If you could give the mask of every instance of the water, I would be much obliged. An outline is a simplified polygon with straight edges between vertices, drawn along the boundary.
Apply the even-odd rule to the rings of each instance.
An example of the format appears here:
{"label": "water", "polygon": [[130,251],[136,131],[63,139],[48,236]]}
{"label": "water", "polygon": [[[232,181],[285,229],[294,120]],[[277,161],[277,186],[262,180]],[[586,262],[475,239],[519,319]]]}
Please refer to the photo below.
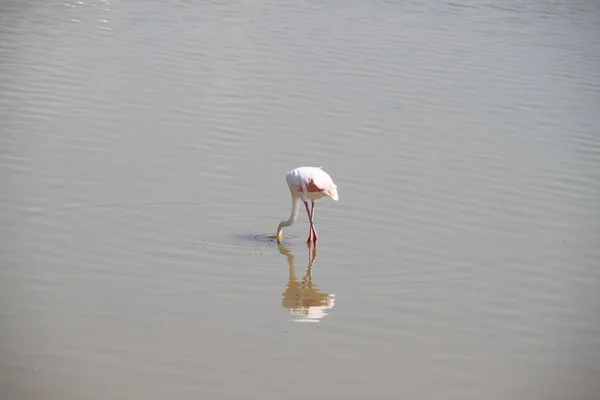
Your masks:
{"label": "water", "polygon": [[[209,398],[213,399],[396,398],[493,399],[592,399],[600,389],[600,322],[597,317],[600,247],[600,7],[592,0],[458,4],[449,2],[166,2],[72,1],[6,2],[0,5],[0,348],[0,391],[3,399]],[[291,210],[284,174],[301,165],[323,166],[339,187],[340,201],[319,200],[315,214],[320,240],[316,254],[304,242],[309,230],[304,213],[281,246],[268,238]]]}

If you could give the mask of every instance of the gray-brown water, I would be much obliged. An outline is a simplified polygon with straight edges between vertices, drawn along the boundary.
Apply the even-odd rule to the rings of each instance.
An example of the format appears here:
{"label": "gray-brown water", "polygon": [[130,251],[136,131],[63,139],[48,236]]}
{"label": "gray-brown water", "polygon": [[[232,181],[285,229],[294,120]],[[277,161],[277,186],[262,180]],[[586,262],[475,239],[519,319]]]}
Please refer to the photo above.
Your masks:
{"label": "gray-brown water", "polygon": [[[0,2],[0,393],[2,399],[472,399],[598,399],[600,368],[600,5],[595,0],[438,2],[434,1],[222,2],[82,0]],[[284,173],[301,165],[323,166],[339,187],[340,201],[318,201],[315,224],[321,238],[316,254],[305,245],[308,228],[304,212],[281,246],[267,238],[291,209]]]}

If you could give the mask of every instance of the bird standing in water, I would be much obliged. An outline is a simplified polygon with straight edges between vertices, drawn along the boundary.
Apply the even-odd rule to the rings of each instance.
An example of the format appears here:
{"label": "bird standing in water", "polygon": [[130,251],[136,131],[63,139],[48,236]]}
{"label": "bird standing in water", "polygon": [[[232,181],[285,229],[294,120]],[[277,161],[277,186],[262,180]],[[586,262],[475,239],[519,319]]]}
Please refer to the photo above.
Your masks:
{"label": "bird standing in water", "polygon": [[[329,197],[336,201],[339,199],[337,188],[330,176],[319,167],[300,167],[291,171],[286,175],[286,179],[292,198],[292,208],[291,215],[289,219],[280,223],[277,230],[277,239],[281,242],[283,235],[283,228],[293,225],[298,216],[300,201],[303,201],[306,209],[310,224],[309,235],[307,243],[313,243],[316,247],[318,238],[314,223],[315,201],[324,197]],[[308,204],[309,199],[312,204],[310,210]]]}

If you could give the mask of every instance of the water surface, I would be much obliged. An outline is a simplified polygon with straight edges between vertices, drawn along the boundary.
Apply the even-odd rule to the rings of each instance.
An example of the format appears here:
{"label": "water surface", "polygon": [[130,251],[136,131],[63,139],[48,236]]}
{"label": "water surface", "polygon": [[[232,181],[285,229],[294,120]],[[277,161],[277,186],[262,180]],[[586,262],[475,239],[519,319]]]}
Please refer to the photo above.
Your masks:
{"label": "water surface", "polygon": [[[0,6],[0,391],[3,399],[209,398],[213,399],[396,398],[493,399],[593,399],[600,389],[600,323],[598,319],[600,239],[600,9],[594,0],[523,2],[324,2],[181,2],[86,0],[57,2],[11,1]],[[291,210],[284,173],[301,165],[323,166],[339,187],[340,201],[320,200],[315,213],[320,245],[316,253],[305,245],[309,227],[303,214],[282,245],[268,238]]]}

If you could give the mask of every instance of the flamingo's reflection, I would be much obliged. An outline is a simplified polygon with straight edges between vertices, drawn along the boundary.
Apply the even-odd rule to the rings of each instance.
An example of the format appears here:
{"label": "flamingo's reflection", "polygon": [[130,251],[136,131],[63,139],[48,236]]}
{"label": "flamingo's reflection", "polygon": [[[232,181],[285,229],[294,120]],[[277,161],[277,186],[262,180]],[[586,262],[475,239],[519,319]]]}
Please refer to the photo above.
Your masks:
{"label": "flamingo's reflection", "polygon": [[288,309],[291,314],[295,317],[294,320],[300,322],[318,322],[327,315],[326,310],[334,307],[334,295],[319,291],[312,278],[312,268],[317,256],[317,249],[312,246],[308,246],[309,250],[309,262],[306,273],[301,280],[297,277],[295,258],[287,246],[279,242],[278,247],[281,254],[286,256],[289,266],[289,276],[287,288],[283,295],[282,306]]}

